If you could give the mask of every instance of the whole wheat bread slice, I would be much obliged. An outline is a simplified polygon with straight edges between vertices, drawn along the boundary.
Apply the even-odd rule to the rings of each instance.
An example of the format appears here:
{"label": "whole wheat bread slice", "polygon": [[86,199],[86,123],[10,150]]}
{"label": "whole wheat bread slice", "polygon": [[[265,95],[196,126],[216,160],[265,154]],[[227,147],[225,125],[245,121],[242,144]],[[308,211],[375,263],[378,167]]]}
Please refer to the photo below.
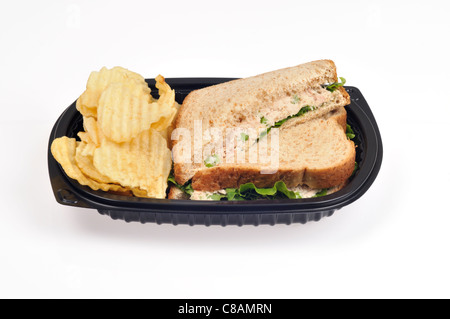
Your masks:
{"label": "whole wheat bread slice", "polygon": [[[315,120],[350,103],[350,99],[345,89],[341,88],[333,92],[326,91],[321,85],[337,81],[336,67],[331,60],[321,60],[294,67],[267,73],[251,78],[237,80],[191,92],[184,102],[176,119],[175,127],[187,129],[193,134],[195,121],[201,120],[203,132],[212,127],[226,128],[239,126],[250,127],[262,132],[270,125],[296,113],[304,106],[312,106],[314,110],[307,113],[300,117],[289,120],[281,126],[282,139],[286,137],[289,141],[283,149],[289,148],[290,142],[295,134],[308,134],[310,130],[316,132],[326,132],[322,138],[328,141],[331,136],[334,143],[343,147],[335,151],[344,152],[340,159],[332,150],[329,155],[337,159],[329,162],[327,167],[323,165],[308,167],[302,164],[284,166],[280,165],[280,170],[274,175],[261,175],[259,166],[244,164],[221,164],[208,169],[203,162],[195,163],[193,154],[190,163],[176,162],[179,155],[184,153],[187,147],[194,148],[193,141],[189,144],[181,138],[174,141],[173,155],[175,160],[174,171],[177,182],[183,184],[192,179],[194,189],[203,190],[214,190],[226,187],[237,187],[239,183],[246,181],[256,182],[258,187],[267,187],[279,180],[285,180],[290,187],[304,183],[312,187],[330,187],[343,183],[350,175],[349,168],[354,165],[354,145],[346,140],[345,135],[335,118]],[[297,151],[308,152],[308,148],[300,145]],[[322,133],[314,135],[316,141],[320,141]],[[202,147],[208,146],[209,141],[202,141]],[[328,155],[321,151],[322,156]],[[327,180],[323,179],[326,174]]]}

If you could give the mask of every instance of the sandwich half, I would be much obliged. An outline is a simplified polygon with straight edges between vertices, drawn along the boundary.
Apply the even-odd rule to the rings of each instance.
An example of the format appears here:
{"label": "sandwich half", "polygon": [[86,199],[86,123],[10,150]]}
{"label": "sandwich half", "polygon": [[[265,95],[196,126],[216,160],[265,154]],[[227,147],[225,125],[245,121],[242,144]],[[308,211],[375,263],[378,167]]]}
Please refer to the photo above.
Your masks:
{"label": "sandwich half", "polygon": [[[353,172],[355,163],[355,144],[345,135],[346,121],[346,113],[344,106],[350,104],[349,95],[338,81],[335,64],[329,60],[321,60],[244,79],[237,80],[194,91],[187,96],[178,114],[175,124],[175,130],[180,129],[190,133],[189,139],[186,135],[172,136],[174,165],[174,184],[179,185],[170,189],[169,198],[186,198],[184,194],[187,186],[192,199],[208,199],[198,194],[221,194],[226,189],[239,189],[242,185],[250,183],[259,188],[270,188],[280,182],[291,190],[296,189],[305,195],[306,190],[318,190],[325,189],[336,190],[344,185]],[[256,153],[265,145],[271,145],[273,141],[277,142],[277,167],[257,156],[256,160],[250,161],[249,154]],[[225,143],[236,136],[230,134],[230,128],[240,128],[246,133],[249,129],[253,134],[239,133],[244,143],[229,146]],[[213,138],[192,138],[200,130],[200,136],[204,137],[211,129],[222,130],[220,141]],[[244,160],[237,161],[239,150],[244,152]],[[270,156],[273,149],[265,150]]]}

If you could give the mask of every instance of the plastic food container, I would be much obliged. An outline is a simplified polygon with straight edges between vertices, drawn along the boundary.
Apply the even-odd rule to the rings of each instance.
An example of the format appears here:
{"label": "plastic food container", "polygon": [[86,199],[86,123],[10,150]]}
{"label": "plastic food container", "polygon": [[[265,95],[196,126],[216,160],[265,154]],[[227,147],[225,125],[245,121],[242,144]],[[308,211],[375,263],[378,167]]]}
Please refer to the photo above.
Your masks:
{"label": "plastic food container", "polygon": [[[342,190],[330,195],[311,199],[240,201],[235,202],[219,201],[200,201],[139,198],[115,195],[100,191],[94,191],[69,178],[52,156],[50,149],[53,139],[63,136],[76,137],[77,132],[83,131],[82,117],[76,109],[75,102],[66,109],[56,122],[51,133],[48,148],[48,167],[52,188],[57,202],[63,205],[87,208],[97,210],[100,214],[109,216],[113,219],[119,219],[127,222],[183,224],[196,225],[239,225],[248,225],[306,223],[310,221],[318,221],[325,217],[331,216],[338,210],[360,198],[373,183],[380,169],[383,151],[381,137],[374,116],[360,91],[354,87],[345,87],[351,98],[351,104],[346,107],[348,114],[348,122],[355,132],[356,158],[359,168],[349,182]],[[233,80],[229,78],[174,78],[165,80],[176,92],[177,103],[182,103],[185,97],[193,90]],[[156,91],[154,80],[147,80],[153,95]]]}

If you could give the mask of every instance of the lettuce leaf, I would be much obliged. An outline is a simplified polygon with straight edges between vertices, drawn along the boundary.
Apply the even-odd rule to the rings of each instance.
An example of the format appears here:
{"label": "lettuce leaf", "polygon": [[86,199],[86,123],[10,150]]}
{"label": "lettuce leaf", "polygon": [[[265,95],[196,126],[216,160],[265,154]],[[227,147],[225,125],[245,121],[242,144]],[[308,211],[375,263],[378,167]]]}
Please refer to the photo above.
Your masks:
{"label": "lettuce leaf", "polygon": [[353,130],[349,124],[347,124],[346,127],[346,134],[348,139],[352,140],[356,136]]}
{"label": "lettuce leaf", "polygon": [[359,166],[357,162],[355,160],[355,164],[353,172],[351,176],[351,177],[354,176],[359,168]]}
{"label": "lettuce leaf", "polygon": [[311,106],[303,106],[296,114],[289,116],[286,118],[276,122],[275,123],[273,127],[278,128],[283,124],[290,119],[302,116],[313,109]]}
{"label": "lettuce leaf", "polygon": [[312,197],[316,198],[319,197],[326,196],[328,192],[328,189],[323,189],[319,192],[317,193]]}
{"label": "lettuce leaf", "polygon": [[268,199],[298,199],[302,197],[298,193],[288,190],[284,182],[278,180],[272,188],[258,188],[252,183],[243,184],[238,188],[226,188],[226,194],[214,194],[210,196],[211,199],[216,200],[226,200],[230,201],[245,200]]}
{"label": "lettuce leaf", "polygon": [[191,196],[194,191],[192,187],[192,181],[190,180],[183,185],[178,184],[175,179],[173,173],[171,172],[168,178],[168,183],[171,183],[178,188],[188,195]]}
{"label": "lettuce leaf", "polygon": [[204,162],[205,166],[209,168],[213,167],[219,164],[220,163],[220,159],[218,155],[216,154],[215,154],[207,157]]}
{"label": "lettuce leaf", "polygon": [[258,143],[259,141],[260,140],[270,132],[272,128],[278,128],[282,126],[285,122],[293,118],[300,117],[304,115],[306,113],[313,110],[314,108],[310,106],[303,106],[296,114],[288,116],[288,117],[279,121],[275,122],[275,124],[269,127],[265,130],[261,132],[255,143]]}
{"label": "lettuce leaf", "polygon": [[325,87],[328,91],[333,92],[340,87],[344,86],[346,82],[346,79],[342,77],[340,77],[341,83],[337,82],[331,84],[325,85]]}

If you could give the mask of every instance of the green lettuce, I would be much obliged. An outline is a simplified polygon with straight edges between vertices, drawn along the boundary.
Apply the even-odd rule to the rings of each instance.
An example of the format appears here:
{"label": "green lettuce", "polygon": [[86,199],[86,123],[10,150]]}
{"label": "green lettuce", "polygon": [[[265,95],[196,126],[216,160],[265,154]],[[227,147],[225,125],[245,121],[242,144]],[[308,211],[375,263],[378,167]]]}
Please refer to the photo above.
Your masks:
{"label": "green lettuce", "polygon": [[262,118],[261,116],[260,123],[263,124],[267,124],[268,120],[263,116]]}
{"label": "green lettuce", "polygon": [[259,137],[257,138],[256,143],[260,142],[258,141],[260,140],[270,132],[272,128],[278,128],[282,126],[285,122],[293,118],[300,117],[304,115],[306,113],[313,110],[313,107],[309,106],[303,106],[296,114],[288,116],[288,117],[279,121],[275,122],[275,124],[267,128],[267,129],[260,133]]}
{"label": "green lettuce", "polygon": [[205,166],[209,168],[213,167],[219,164],[220,163],[220,159],[218,155],[216,154],[208,156],[204,162]]}
{"label": "green lettuce", "polygon": [[303,106],[296,114],[289,116],[286,118],[276,122],[275,123],[272,127],[278,128],[287,121],[293,118],[300,117],[302,116],[313,109],[311,106]]}
{"label": "green lettuce", "polygon": [[229,188],[225,189],[226,194],[221,194],[217,193],[210,195],[210,198],[214,200],[223,200],[234,201],[245,200],[268,199],[298,199],[302,197],[298,193],[288,190],[288,189],[283,181],[279,181],[271,188],[258,188],[252,183],[243,184],[238,188]]}
{"label": "green lettuce", "polygon": [[241,135],[241,140],[244,142],[248,141],[249,137],[249,135],[245,133],[241,133],[240,137]]}
{"label": "green lettuce", "polygon": [[326,85],[325,87],[328,91],[333,92],[340,87],[344,86],[346,82],[346,79],[342,77],[340,77],[341,83],[337,82],[330,84]]}
{"label": "green lettuce", "polygon": [[349,124],[347,124],[346,127],[346,134],[348,139],[352,140],[356,136],[353,130]]}
{"label": "green lettuce", "polygon": [[355,161],[355,164],[353,172],[351,176],[354,176],[356,173],[359,167],[358,163]]}
{"label": "green lettuce", "polygon": [[319,197],[326,196],[328,192],[328,189],[322,189],[321,191],[317,193],[313,196],[314,198]]}
{"label": "green lettuce", "polygon": [[169,177],[168,178],[168,183],[171,183],[178,188],[188,195],[191,196],[194,191],[192,187],[192,181],[190,180],[183,185],[178,184],[175,179],[173,173],[170,173]]}

